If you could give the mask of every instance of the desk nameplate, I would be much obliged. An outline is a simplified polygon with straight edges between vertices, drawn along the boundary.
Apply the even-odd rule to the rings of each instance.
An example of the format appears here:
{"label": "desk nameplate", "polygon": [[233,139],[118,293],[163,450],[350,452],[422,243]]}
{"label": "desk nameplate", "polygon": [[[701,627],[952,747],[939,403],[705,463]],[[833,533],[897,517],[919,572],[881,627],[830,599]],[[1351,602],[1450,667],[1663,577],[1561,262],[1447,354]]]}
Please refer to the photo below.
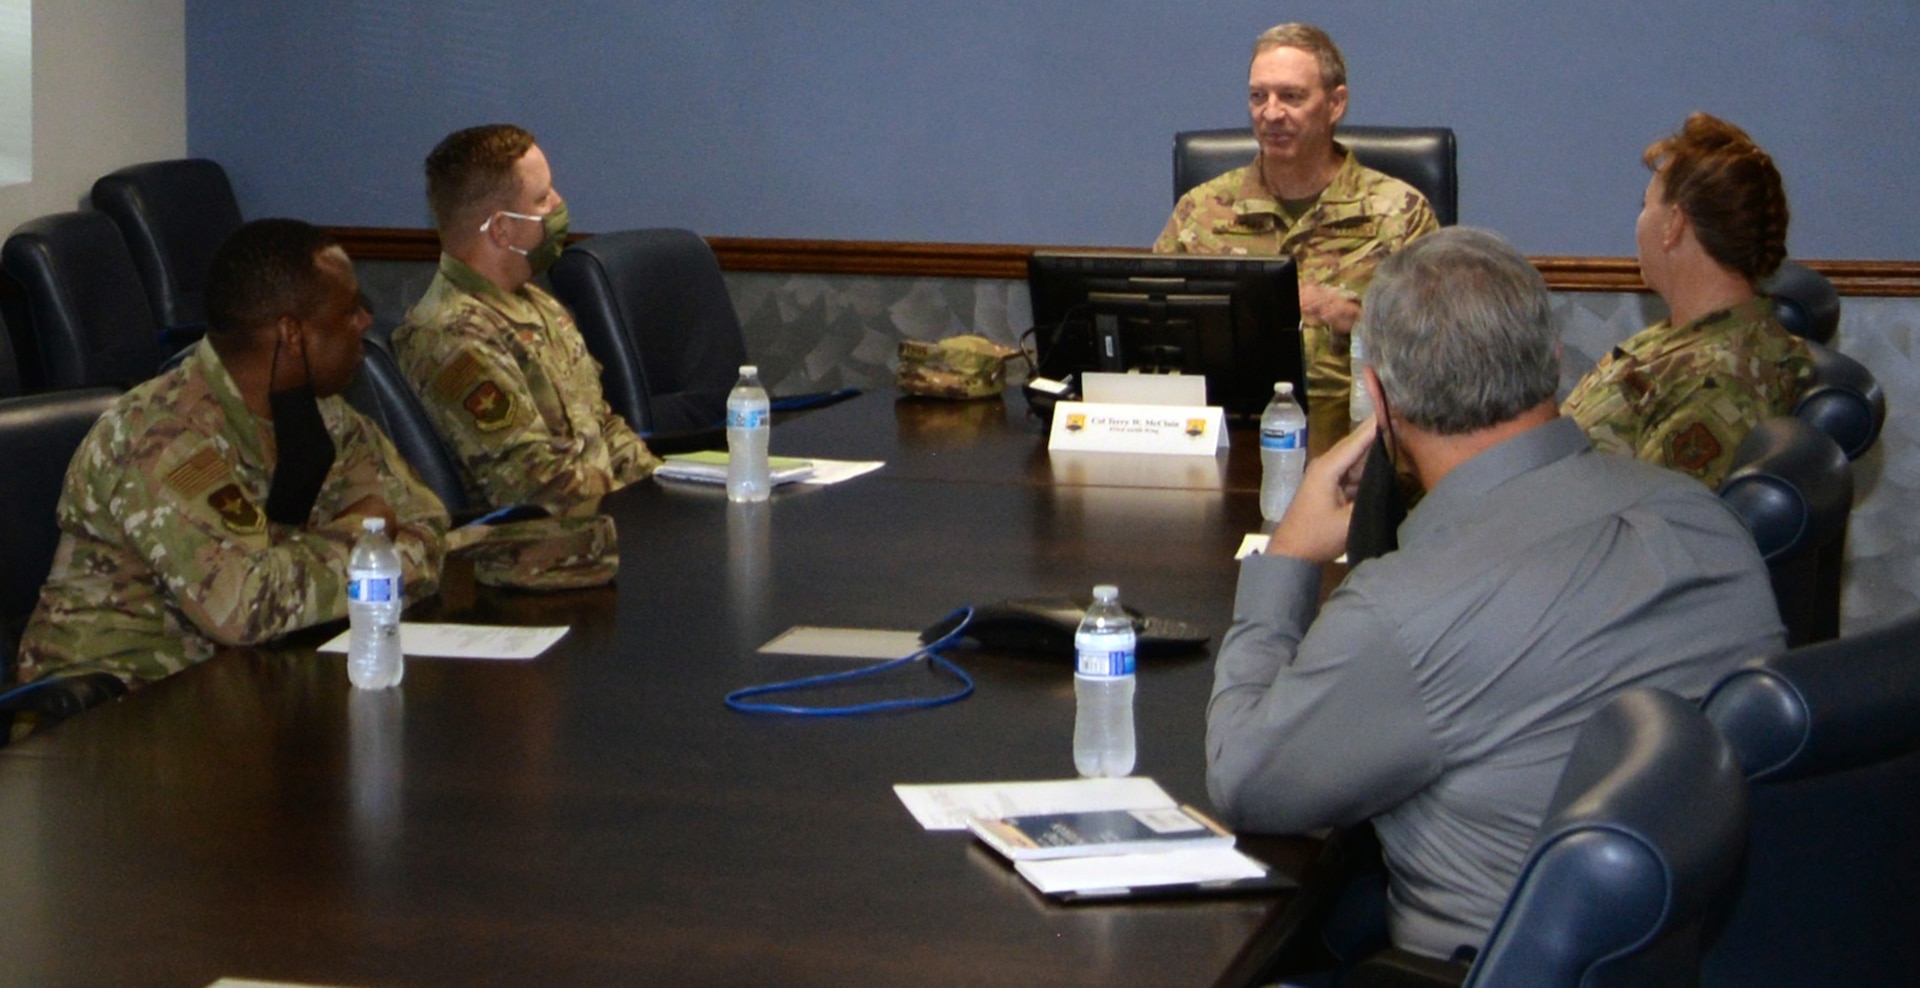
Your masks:
{"label": "desk nameplate", "polygon": [[1212,455],[1228,445],[1222,409],[1216,406],[1181,406],[1061,402],[1055,406],[1048,446],[1049,450],[1174,455]]}

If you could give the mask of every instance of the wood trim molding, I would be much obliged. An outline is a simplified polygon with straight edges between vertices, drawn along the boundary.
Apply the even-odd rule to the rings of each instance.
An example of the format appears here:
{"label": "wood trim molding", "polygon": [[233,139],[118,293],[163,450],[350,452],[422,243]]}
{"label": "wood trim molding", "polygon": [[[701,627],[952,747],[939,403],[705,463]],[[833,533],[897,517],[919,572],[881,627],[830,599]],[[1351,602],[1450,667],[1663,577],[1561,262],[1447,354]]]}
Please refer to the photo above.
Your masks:
{"label": "wood trim molding", "polygon": [[[1037,245],[935,243],[711,237],[710,242],[723,268],[728,271],[1025,280],[1027,257]],[[1558,291],[1635,292],[1646,291],[1633,258],[1605,257],[1539,256],[1532,259],[1551,288]],[[1831,278],[1841,296],[1920,297],[1920,261],[1820,261],[1802,262]],[[359,259],[432,262],[438,258],[438,239],[432,230],[403,228],[337,227],[332,229],[351,255]],[[1074,248],[1080,250],[1123,250],[1127,248]]]}

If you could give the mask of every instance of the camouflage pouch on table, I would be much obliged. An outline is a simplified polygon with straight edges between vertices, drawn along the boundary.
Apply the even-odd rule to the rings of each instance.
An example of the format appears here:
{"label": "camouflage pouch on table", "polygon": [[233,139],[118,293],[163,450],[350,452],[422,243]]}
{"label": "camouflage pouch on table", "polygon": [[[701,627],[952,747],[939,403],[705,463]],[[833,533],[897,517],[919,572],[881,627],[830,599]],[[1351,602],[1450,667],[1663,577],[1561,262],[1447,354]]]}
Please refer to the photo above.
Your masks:
{"label": "camouflage pouch on table", "polygon": [[619,564],[617,533],[613,519],[605,514],[580,517],[546,517],[473,529],[474,540],[450,552],[473,561],[476,581],[484,585],[540,590],[574,589],[602,585],[615,579]]}
{"label": "camouflage pouch on table", "polygon": [[908,340],[900,342],[896,388],[904,394],[957,399],[973,399],[999,395],[1005,387],[1005,362],[1020,351],[975,335],[947,338],[936,343]]}

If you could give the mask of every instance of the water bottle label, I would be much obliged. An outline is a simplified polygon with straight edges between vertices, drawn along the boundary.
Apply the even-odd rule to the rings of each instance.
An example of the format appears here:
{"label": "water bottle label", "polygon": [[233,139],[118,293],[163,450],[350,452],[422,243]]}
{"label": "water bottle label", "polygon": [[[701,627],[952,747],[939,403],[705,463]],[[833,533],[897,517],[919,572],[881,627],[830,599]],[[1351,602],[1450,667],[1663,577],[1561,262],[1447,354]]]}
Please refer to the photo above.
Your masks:
{"label": "water bottle label", "polygon": [[1135,651],[1131,649],[1111,650],[1079,649],[1077,653],[1076,671],[1083,676],[1107,677],[1128,676],[1135,674]]}
{"label": "water bottle label", "polygon": [[756,429],[764,427],[768,424],[769,413],[767,409],[730,409],[727,414],[727,429]]}
{"label": "water bottle label", "polygon": [[348,593],[350,601],[362,603],[387,603],[397,601],[401,594],[401,578],[376,577],[372,578],[350,579],[348,585]]}
{"label": "water bottle label", "polygon": [[1263,450],[1290,450],[1301,449],[1305,447],[1305,429],[1296,429],[1290,431],[1275,433],[1263,430],[1260,435],[1260,445]]}

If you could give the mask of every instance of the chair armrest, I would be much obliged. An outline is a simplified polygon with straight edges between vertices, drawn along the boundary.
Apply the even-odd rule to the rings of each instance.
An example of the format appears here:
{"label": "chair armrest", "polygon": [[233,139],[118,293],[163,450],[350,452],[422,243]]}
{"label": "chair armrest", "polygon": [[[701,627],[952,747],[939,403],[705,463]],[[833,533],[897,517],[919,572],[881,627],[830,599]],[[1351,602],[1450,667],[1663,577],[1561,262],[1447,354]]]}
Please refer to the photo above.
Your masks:
{"label": "chair armrest", "polygon": [[1343,988],[1455,988],[1465,982],[1470,966],[1457,961],[1435,959],[1396,948],[1390,948],[1368,958],[1354,967],[1340,983]]}
{"label": "chair armrest", "polygon": [[13,688],[0,694],[0,714],[34,713],[42,727],[77,714],[125,694],[128,688],[119,678],[108,673],[99,672],[70,677],[51,677]]}
{"label": "chair armrest", "polygon": [[659,456],[663,456],[707,450],[720,450],[726,448],[726,435],[723,426],[673,432],[657,432],[646,435],[644,440],[650,451]]}

